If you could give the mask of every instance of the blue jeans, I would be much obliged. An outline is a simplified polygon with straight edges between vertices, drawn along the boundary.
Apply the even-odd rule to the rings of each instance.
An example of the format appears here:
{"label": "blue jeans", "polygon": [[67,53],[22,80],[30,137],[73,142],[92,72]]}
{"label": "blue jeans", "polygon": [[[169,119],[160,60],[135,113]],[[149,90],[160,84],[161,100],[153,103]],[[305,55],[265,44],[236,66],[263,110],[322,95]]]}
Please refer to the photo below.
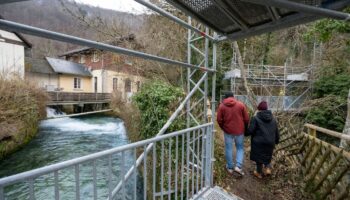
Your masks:
{"label": "blue jeans", "polygon": [[227,165],[226,167],[230,169],[233,169],[234,165],[233,164],[233,140],[235,141],[236,153],[236,166],[240,168],[244,167],[243,166],[244,152],[244,134],[239,135],[237,136],[225,133],[224,132],[225,146],[225,155],[227,163]]}

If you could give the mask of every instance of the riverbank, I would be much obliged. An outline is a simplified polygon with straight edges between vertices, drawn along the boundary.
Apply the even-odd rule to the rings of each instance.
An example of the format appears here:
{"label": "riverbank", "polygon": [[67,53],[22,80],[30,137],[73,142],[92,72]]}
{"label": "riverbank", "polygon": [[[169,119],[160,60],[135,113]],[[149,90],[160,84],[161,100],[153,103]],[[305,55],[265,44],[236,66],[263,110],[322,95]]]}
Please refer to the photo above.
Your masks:
{"label": "riverbank", "polygon": [[47,97],[43,91],[19,78],[7,79],[0,77],[0,102],[1,100],[0,109],[0,160],[1,160],[10,154],[14,152],[30,141],[37,134],[39,121],[46,116],[45,108]]}

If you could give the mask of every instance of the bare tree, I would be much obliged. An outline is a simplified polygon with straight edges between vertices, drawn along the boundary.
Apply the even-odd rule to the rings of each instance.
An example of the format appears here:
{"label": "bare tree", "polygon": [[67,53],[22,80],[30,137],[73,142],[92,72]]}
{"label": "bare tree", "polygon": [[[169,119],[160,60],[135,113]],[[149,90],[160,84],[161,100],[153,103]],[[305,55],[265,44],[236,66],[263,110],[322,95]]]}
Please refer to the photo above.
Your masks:
{"label": "bare tree", "polygon": [[236,52],[238,64],[240,68],[241,72],[241,76],[245,90],[246,90],[248,99],[249,100],[251,105],[255,108],[257,107],[256,99],[254,94],[250,87],[248,86],[246,74],[242,57],[240,51],[237,41],[234,41],[232,44],[235,52]]}

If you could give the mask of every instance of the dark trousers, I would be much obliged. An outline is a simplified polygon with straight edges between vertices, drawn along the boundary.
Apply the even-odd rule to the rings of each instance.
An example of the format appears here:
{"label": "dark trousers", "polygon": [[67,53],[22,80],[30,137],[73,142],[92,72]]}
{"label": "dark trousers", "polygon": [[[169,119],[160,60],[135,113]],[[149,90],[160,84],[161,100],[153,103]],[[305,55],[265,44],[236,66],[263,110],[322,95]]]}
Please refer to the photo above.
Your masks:
{"label": "dark trousers", "polygon": [[266,163],[256,162],[256,168],[258,173],[262,174],[263,173],[262,168],[263,170],[263,165],[266,167],[271,167],[270,164],[271,163]]}

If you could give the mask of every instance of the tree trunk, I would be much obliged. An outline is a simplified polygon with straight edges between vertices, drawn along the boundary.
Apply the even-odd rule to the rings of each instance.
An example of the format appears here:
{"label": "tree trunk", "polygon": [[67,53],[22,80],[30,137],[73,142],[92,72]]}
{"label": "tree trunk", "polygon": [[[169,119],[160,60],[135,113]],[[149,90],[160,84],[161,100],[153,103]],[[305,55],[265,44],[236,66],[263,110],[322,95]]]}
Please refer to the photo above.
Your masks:
{"label": "tree trunk", "polygon": [[247,96],[250,103],[253,107],[253,109],[256,109],[257,105],[255,96],[251,90],[248,86],[246,74],[243,61],[242,58],[237,41],[234,41],[233,44],[234,51],[236,52],[238,64],[240,68],[241,72],[241,77],[243,81],[244,87],[247,93]]}
{"label": "tree trunk", "polygon": [[[350,135],[350,89],[349,92],[347,102],[347,116],[345,126],[343,130],[343,134]],[[345,140],[342,140],[340,146],[345,149],[350,150],[350,142],[346,142]]]}

